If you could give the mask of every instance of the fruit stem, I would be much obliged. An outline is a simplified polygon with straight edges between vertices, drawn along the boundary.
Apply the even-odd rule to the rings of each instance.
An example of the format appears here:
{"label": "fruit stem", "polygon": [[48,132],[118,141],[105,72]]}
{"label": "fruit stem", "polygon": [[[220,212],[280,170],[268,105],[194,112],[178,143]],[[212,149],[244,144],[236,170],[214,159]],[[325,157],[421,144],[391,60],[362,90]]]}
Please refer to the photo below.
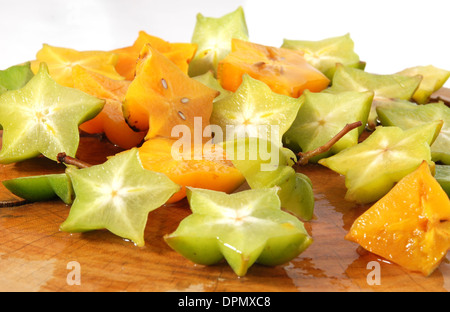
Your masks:
{"label": "fruit stem", "polygon": [[81,169],[83,168],[87,168],[91,166],[91,164],[89,164],[80,160],[67,155],[65,154],[67,153],[59,153],[57,156],[57,158],[58,162],[70,165],[73,165]]}
{"label": "fruit stem", "polygon": [[300,152],[297,154],[298,158],[297,165],[306,165],[312,157],[316,156],[325,152],[329,151],[336,142],[338,141],[345,135],[352,130],[361,126],[363,122],[359,121],[358,122],[350,123],[351,124],[346,124],[343,129],[339,132],[329,141],[325,144],[313,150],[305,152],[306,153]]}

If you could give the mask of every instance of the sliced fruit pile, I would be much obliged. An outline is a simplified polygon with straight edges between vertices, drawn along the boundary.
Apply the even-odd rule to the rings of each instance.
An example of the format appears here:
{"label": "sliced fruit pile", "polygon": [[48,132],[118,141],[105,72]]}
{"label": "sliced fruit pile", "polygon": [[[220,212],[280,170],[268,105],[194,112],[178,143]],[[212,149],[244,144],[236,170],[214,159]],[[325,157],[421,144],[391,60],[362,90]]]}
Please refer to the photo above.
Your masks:
{"label": "sliced fruit pile", "polygon": [[[71,208],[61,227],[64,232],[78,232],[105,229],[142,247],[147,220],[152,210],[186,199],[192,212],[173,233],[161,233],[169,246],[193,262],[210,265],[225,259],[237,275],[244,276],[253,264],[277,265],[289,261],[303,252],[314,241],[303,225],[314,218],[314,186],[309,178],[295,169],[310,162],[326,167],[344,176],[347,190],[344,200],[373,206],[358,218],[345,238],[380,256],[411,270],[429,275],[438,267],[450,246],[450,202],[448,197],[450,176],[450,108],[443,102],[431,103],[431,95],[442,87],[450,76],[450,72],[430,65],[409,68],[397,73],[382,75],[366,72],[349,34],[315,41],[285,39],[279,48],[250,41],[243,8],[217,18],[198,15],[191,42],[172,43],[141,31],[130,46],[107,51],[79,51],[45,44],[33,60],[0,71],[0,123],[2,130],[1,164],[20,162],[40,155],[65,164],[65,173],[26,177],[2,181],[10,191],[29,202],[59,198]],[[91,165],[76,158],[80,135],[99,133],[122,150],[101,164]]]}

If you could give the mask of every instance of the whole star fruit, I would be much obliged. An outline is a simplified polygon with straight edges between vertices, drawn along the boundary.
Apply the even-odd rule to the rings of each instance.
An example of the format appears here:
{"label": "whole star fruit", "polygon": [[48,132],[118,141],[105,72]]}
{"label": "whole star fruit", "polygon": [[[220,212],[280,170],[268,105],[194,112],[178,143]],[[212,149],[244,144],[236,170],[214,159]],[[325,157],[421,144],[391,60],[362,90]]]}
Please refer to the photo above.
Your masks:
{"label": "whole star fruit", "polygon": [[400,180],[393,189],[355,220],[345,238],[357,243],[367,250],[412,271],[420,272],[427,277],[440,265],[450,247],[450,200],[430,171],[429,165],[425,160],[418,168]]}
{"label": "whole star fruit", "polygon": [[253,78],[245,73],[242,78],[242,83],[234,93],[221,100],[214,102],[210,123],[219,126],[223,133],[214,137],[217,142],[224,141],[230,141],[235,136],[240,137],[244,136],[259,137],[276,142],[281,145],[282,136],[290,127],[302,103],[301,99],[299,99],[273,92],[265,83]]}
{"label": "whole star fruit", "polygon": [[74,87],[95,97],[105,100],[105,104],[101,112],[92,119],[85,122],[80,125],[79,129],[89,134],[102,133],[112,143],[124,149],[129,149],[138,145],[142,142],[146,133],[143,131],[137,132],[130,128],[123,115],[122,104],[129,86],[131,82],[124,80],[114,80],[97,73],[91,72],[78,65],[73,67],[72,71]]}
{"label": "whole star fruit", "polygon": [[380,126],[366,139],[357,145],[348,148],[330,157],[321,159],[318,163],[340,174],[345,176],[345,185],[347,189],[345,199],[349,201],[364,204],[372,203],[380,199],[392,188],[394,184],[413,171],[425,160],[429,163],[430,167],[434,168],[434,163],[431,159],[430,145],[434,142],[442,126],[442,121],[436,121],[405,130],[398,127],[386,127]]}
{"label": "whole star fruit", "polygon": [[237,9],[220,17],[207,17],[200,13],[197,14],[195,27],[190,41],[198,47],[194,57],[189,64],[188,72],[190,77],[199,76],[211,70],[216,77],[218,62],[231,52],[231,42],[232,38],[237,38],[243,40],[248,40],[249,38],[247,26],[244,11],[242,7],[238,7]]}
{"label": "whole star fruit", "polygon": [[64,203],[69,204],[73,203],[74,194],[70,179],[64,172],[60,174],[48,174],[33,176],[21,177],[2,181],[3,185],[14,194],[30,202],[45,201],[52,200],[59,197]]}
{"label": "whole star fruit", "polygon": [[188,76],[166,57],[147,43],[142,50],[136,68],[136,76],[128,88],[123,104],[123,113],[128,124],[136,131],[147,131],[145,139],[161,136],[170,138],[175,126],[187,127],[194,132],[195,121],[200,119],[202,128],[208,126],[213,106],[213,100],[218,95],[217,91]]}
{"label": "whole star fruit", "polygon": [[310,159],[310,162],[316,162],[320,159],[333,155],[344,149],[359,143],[359,138],[365,128],[373,99],[373,92],[369,91],[364,92],[352,91],[345,91],[337,93],[314,93],[306,90],[302,96],[304,100],[293,123],[287,132],[283,135],[283,141],[285,145],[295,152],[306,152],[311,151],[323,145],[329,141],[347,124],[361,120],[362,125],[357,129],[352,130],[335,143],[329,151],[316,156]]}
{"label": "whole star fruit", "polygon": [[382,125],[387,126],[397,126],[403,129],[408,129],[415,126],[435,121],[441,120],[443,123],[441,130],[435,141],[431,146],[432,161],[439,162],[450,166],[450,108],[443,103],[431,103],[424,105],[416,105],[412,103],[409,105],[402,105],[401,107],[393,105],[389,106],[383,106],[377,107],[377,115]]}
{"label": "whole star fruit", "polygon": [[232,162],[227,159],[226,153],[221,146],[209,142],[193,144],[191,140],[181,141],[167,138],[157,137],[145,141],[139,148],[139,156],[144,168],[153,171],[163,173],[169,177],[172,181],[181,186],[181,189],[170,198],[166,203],[172,203],[180,201],[186,197],[186,187],[202,188],[230,193],[236,190],[240,185],[244,183],[245,179],[238,169],[233,166]]}
{"label": "whole star fruit", "polygon": [[450,77],[450,71],[436,67],[432,65],[428,65],[426,66],[418,66],[407,68],[397,73],[398,74],[411,77],[419,75],[422,76],[422,80],[419,86],[413,95],[412,100],[419,104],[424,104],[428,103],[432,94],[443,86]]}
{"label": "whole star fruit", "polygon": [[314,41],[310,40],[301,40],[283,39],[283,43],[281,47],[295,50],[303,52],[306,60],[312,65],[326,75],[328,79],[332,80],[337,63],[342,64],[345,66],[353,67],[361,69],[365,69],[365,62],[360,61],[360,57],[354,50],[354,42],[348,32],[347,34],[340,36],[332,37]]}
{"label": "whole star fruit", "polygon": [[1,94],[9,90],[16,90],[21,88],[35,75],[31,70],[29,62],[25,62],[27,63],[12,66],[4,70],[0,70],[0,94]]}
{"label": "whole star fruit", "polygon": [[173,43],[149,34],[144,31],[139,31],[138,37],[133,44],[130,46],[113,50],[111,52],[118,55],[118,60],[115,67],[117,72],[126,79],[130,81],[134,79],[136,71],[136,62],[144,45],[149,44],[154,48],[164,55],[180,68],[183,72],[187,74],[189,65],[197,49],[197,45],[192,43],[178,42]]}
{"label": "whole star fruit", "polygon": [[450,196],[450,166],[448,165],[444,165],[436,164],[435,169],[435,178],[441,186],[448,196]]}
{"label": "whole star fruit", "polygon": [[78,51],[74,49],[54,46],[44,44],[42,48],[37,52],[35,60],[31,61],[31,69],[36,74],[40,67],[40,63],[45,62],[48,66],[51,77],[58,83],[64,86],[73,87],[72,72],[72,68],[77,65],[81,66],[93,72],[99,73],[112,79],[121,80],[125,78],[118,74],[115,68],[118,59],[118,55],[107,51]]}
{"label": "whole star fruit", "polygon": [[241,138],[233,141],[224,142],[222,145],[227,153],[233,164],[243,175],[246,181],[251,189],[258,189],[278,187],[278,195],[281,203],[281,207],[298,217],[304,221],[308,221],[312,219],[314,210],[314,195],[312,181],[305,175],[294,170],[293,166],[297,159],[295,154],[289,149],[275,145],[272,143],[260,138]]}
{"label": "whole star fruit", "polygon": [[269,86],[276,93],[298,98],[304,90],[308,89],[313,92],[318,92],[323,90],[329,86],[330,80],[323,74],[305,60],[302,52],[289,49],[274,47],[237,39],[232,39],[232,51],[223,59],[219,62],[218,67],[217,76],[223,88],[235,92],[241,84],[243,75],[247,74],[254,78],[263,82]]}
{"label": "whole star fruit", "polygon": [[3,143],[0,152],[0,163],[12,163],[35,157],[41,154],[48,158],[56,161],[58,153],[64,152],[68,155],[74,157],[78,148],[79,140],[79,124],[96,116],[103,109],[104,101],[75,89],[59,85],[50,77],[46,64],[41,62],[39,71],[23,88],[5,93],[0,96],[0,123],[3,127]]}
{"label": "whole star fruit", "polygon": [[192,214],[181,221],[177,228],[173,233],[165,235],[164,239],[170,247],[192,262],[205,265],[214,265],[224,258],[237,276],[245,276],[252,265],[256,263],[273,266],[282,264],[296,257],[309,247],[312,241],[302,222],[292,215],[281,210],[276,188],[247,190],[231,194],[208,190],[188,188],[188,199]]}
{"label": "whole star fruit", "polygon": [[148,218],[150,212],[164,205],[171,196],[178,191],[180,187],[163,174],[154,172],[144,169],[139,159],[137,148],[133,148],[109,158],[105,163],[81,169],[69,167],[65,170],[72,182],[75,194],[75,198],[67,218],[60,226],[62,231],[74,233],[103,229],[107,229],[112,233],[125,239],[131,240],[135,245],[140,247],[145,245],[144,233]]}
{"label": "whole star fruit", "polygon": [[422,81],[422,76],[418,75],[410,77],[397,74],[378,74],[370,73],[360,69],[337,64],[331,87],[326,90],[326,92],[359,91],[359,92],[372,91],[374,95],[372,106],[368,119],[367,125],[370,130],[373,130],[377,124],[377,119],[376,108],[378,101],[386,99],[391,99],[410,100]]}

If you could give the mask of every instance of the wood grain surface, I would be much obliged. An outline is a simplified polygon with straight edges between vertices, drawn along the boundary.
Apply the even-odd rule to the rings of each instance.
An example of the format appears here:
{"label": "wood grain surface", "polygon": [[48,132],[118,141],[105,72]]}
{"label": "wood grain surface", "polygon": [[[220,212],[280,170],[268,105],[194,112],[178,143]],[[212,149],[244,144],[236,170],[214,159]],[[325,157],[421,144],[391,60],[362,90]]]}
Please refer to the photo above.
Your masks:
{"label": "wood grain surface", "polygon": [[[71,234],[60,231],[59,226],[67,217],[70,207],[58,200],[0,208],[0,291],[67,292],[111,292],[126,291],[173,292],[177,291],[208,292],[262,292],[297,292],[310,291],[345,292],[349,291],[376,292],[398,291],[417,292],[446,292],[450,290],[450,261],[449,254],[429,278],[402,268],[360,248],[354,243],[343,239],[354,220],[369,207],[344,201],[345,187],[343,177],[320,165],[310,164],[299,169],[312,179],[316,202],[313,220],[304,224],[314,240],[313,244],[303,253],[288,263],[274,267],[266,267],[255,263],[244,277],[237,277],[225,262],[210,266],[195,265],[175,252],[163,241],[163,236],[175,230],[181,220],[191,213],[185,200],[174,205],[162,206],[149,214],[145,235],[146,246],[139,247],[105,230],[101,230],[78,234]],[[0,166],[0,179],[4,180],[16,177],[58,172],[63,172],[64,166],[39,157],[24,162]],[[82,137],[77,157],[93,164],[105,161],[107,156],[120,151],[100,137]],[[0,184],[0,200],[20,200]],[[74,268],[72,263],[79,264],[80,283],[74,286],[70,279]],[[379,265],[379,283],[374,284],[371,278],[374,270],[373,264]]]}

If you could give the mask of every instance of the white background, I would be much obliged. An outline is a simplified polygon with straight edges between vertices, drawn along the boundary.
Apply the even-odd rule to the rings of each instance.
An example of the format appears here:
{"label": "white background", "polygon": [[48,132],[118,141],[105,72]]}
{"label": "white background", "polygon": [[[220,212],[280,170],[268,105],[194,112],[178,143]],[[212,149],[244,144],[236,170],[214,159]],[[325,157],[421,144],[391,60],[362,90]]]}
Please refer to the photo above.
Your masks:
{"label": "white background", "polygon": [[[43,43],[80,50],[108,50],[131,45],[141,30],[171,42],[190,42],[196,19],[196,14],[200,12],[205,16],[218,17],[235,10],[240,4],[244,9],[251,41],[274,46],[281,46],[283,39],[316,40],[349,33],[355,42],[355,50],[363,61],[367,62],[366,71],[383,74],[394,73],[408,67],[431,64],[450,71],[450,11],[447,7],[448,0],[379,0],[375,1],[339,0],[311,0],[307,1],[281,0],[223,0],[219,1],[195,0],[32,0],[0,0],[0,70],[33,59]],[[445,86],[450,88],[450,81]]]}

